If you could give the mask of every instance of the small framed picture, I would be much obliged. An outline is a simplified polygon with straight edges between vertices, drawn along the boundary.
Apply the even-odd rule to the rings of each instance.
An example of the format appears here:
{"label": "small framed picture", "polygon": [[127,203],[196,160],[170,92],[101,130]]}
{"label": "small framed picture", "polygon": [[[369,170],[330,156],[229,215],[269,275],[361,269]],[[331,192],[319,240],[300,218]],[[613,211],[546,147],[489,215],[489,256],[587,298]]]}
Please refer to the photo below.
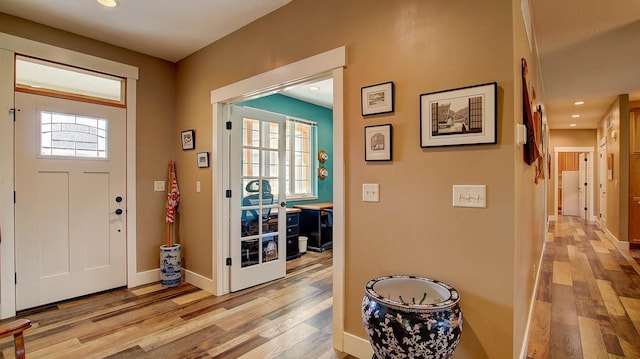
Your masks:
{"label": "small framed picture", "polygon": [[362,116],[372,115],[376,114],[389,113],[394,111],[394,82],[387,82],[361,88],[361,102],[362,100],[361,108]]}
{"label": "small framed picture", "polygon": [[392,124],[383,124],[385,125],[369,126],[365,126],[365,161],[392,161]]}
{"label": "small framed picture", "polygon": [[181,136],[182,150],[190,150],[195,149],[195,131],[193,130],[186,130],[181,132]]}
{"label": "small framed picture", "polygon": [[197,166],[200,168],[208,168],[209,166],[209,153],[207,152],[201,152],[197,153]]}

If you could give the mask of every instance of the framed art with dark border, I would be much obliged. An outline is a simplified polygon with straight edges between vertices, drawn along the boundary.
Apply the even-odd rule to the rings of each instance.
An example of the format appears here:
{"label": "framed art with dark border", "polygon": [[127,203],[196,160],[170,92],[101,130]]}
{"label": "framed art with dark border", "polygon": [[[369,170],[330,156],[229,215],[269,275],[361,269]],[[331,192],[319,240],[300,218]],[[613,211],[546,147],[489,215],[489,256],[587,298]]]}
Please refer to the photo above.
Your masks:
{"label": "framed art with dark border", "polygon": [[188,150],[195,149],[195,131],[193,130],[184,130],[186,131],[181,131],[181,136],[182,150]]}
{"label": "framed art with dark border", "polygon": [[490,144],[497,144],[497,82],[435,92],[420,95],[420,143],[422,148],[429,147],[459,145]]}
{"label": "framed art with dark border", "polygon": [[197,153],[197,166],[200,168],[208,168],[209,166],[209,153],[207,152],[201,152]]}
{"label": "framed art with dark border", "polygon": [[387,82],[361,88],[361,108],[362,116],[374,115],[375,114],[390,113],[394,111],[394,82]]}
{"label": "framed art with dark border", "polygon": [[392,161],[392,124],[382,124],[384,125],[368,126],[365,127],[365,161]]}

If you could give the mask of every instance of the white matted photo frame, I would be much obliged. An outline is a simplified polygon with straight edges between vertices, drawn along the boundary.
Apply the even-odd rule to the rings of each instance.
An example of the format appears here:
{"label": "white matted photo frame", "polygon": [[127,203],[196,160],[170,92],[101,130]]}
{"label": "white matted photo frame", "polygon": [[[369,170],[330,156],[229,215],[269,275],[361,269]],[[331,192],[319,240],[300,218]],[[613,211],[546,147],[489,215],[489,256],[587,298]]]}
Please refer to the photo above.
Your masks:
{"label": "white matted photo frame", "polygon": [[423,148],[428,147],[461,145],[488,144],[497,144],[497,82],[435,92],[420,95],[420,143]]}
{"label": "white matted photo frame", "polygon": [[365,127],[365,161],[392,161],[392,124],[382,124],[384,125],[368,126]]}
{"label": "white matted photo frame", "polygon": [[192,128],[192,130],[189,130],[181,131],[181,136],[182,150],[188,150],[195,149],[195,132]]}
{"label": "white matted photo frame", "polygon": [[362,116],[374,115],[375,114],[390,113],[394,111],[394,82],[387,82],[361,88],[361,108]]}
{"label": "white matted photo frame", "polygon": [[208,168],[209,166],[209,153],[207,152],[201,152],[197,153],[197,166],[200,168]]}

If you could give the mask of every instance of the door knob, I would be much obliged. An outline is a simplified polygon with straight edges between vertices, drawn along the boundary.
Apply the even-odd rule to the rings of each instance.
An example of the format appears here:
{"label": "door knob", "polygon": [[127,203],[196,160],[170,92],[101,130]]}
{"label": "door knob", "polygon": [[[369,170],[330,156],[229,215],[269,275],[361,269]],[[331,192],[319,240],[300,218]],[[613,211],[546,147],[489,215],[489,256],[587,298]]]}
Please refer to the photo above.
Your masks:
{"label": "door knob", "polygon": [[286,201],[285,203],[284,201],[280,203],[280,206],[284,208],[285,206],[286,208]]}
{"label": "door knob", "polygon": [[119,208],[117,209],[113,212],[110,213],[112,214],[121,215],[123,212],[123,210]]}
{"label": "door knob", "polygon": [[122,202],[123,198],[121,196],[117,196],[115,199],[116,202],[118,203]]}

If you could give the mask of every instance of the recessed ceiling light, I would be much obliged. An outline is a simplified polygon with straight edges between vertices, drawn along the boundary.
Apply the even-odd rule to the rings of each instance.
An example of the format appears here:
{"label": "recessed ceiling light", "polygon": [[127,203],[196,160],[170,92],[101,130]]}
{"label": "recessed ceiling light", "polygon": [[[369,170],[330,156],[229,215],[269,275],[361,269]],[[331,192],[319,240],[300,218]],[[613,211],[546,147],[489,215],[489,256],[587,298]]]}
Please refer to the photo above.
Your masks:
{"label": "recessed ceiling light", "polygon": [[574,102],[574,105],[583,105],[584,103],[584,101],[578,101]]}
{"label": "recessed ceiling light", "polygon": [[574,118],[578,118],[581,116],[579,114],[575,114],[570,117]]}
{"label": "recessed ceiling light", "polygon": [[576,127],[578,125],[574,123],[573,123],[568,126],[572,127]]}
{"label": "recessed ceiling light", "polygon": [[308,88],[311,89],[309,90],[316,91],[320,89],[320,88],[316,86],[312,86]]}
{"label": "recessed ceiling light", "polygon": [[97,2],[104,6],[109,7],[115,7],[119,4],[114,0],[97,0]]}

